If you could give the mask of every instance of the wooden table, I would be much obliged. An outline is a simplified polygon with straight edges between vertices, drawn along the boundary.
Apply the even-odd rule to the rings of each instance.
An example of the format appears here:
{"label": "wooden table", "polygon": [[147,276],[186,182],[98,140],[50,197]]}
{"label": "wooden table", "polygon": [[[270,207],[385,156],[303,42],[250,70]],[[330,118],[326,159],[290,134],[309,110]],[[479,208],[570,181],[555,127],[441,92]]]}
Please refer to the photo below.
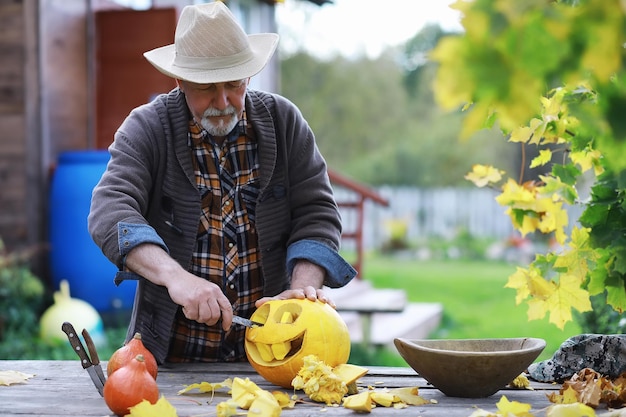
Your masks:
{"label": "wooden table", "polygon": [[[112,414],[78,361],[23,361],[5,360],[0,362],[0,371],[13,370],[36,375],[25,383],[0,387],[0,416],[7,417],[44,416],[107,416]],[[561,385],[533,383],[534,390],[503,389],[489,398],[469,399],[448,397],[429,385],[410,368],[394,367],[370,367],[369,373],[358,382],[363,387],[389,388],[419,386],[419,395],[429,400],[436,400],[437,403],[399,409],[379,407],[372,410],[371,416],[425,416],[468,417],[477,408],[495,412],[497,403],[504,394],[511,401],[531,403],[534,416],[545,416],[545,408],[551,404],[546,397],[546,393],[557,391]],[[280,388],[266,382],[246,363],[229,364],[218,363],[214,364],[192,364],[160,367],[157,380],[161,394],[165,396],[177,410],[178,416],[215,416],[215,405],[230,398],[226,389],[216,391],[215,395],[194,393],[190,395],[176,395],[186,385],[202,382],[220,382],[230,377],[248,377],[265,390],[276,390]],[[339,416],[357,416],[357,412],[341,407],[329,407],[322,404],[298,404],[292,409],[284,409],[281,415],[286,417]],[[297,396],[308,399],[303,392],[298,391]],[[106,362],[102,365],[106,373]]]}

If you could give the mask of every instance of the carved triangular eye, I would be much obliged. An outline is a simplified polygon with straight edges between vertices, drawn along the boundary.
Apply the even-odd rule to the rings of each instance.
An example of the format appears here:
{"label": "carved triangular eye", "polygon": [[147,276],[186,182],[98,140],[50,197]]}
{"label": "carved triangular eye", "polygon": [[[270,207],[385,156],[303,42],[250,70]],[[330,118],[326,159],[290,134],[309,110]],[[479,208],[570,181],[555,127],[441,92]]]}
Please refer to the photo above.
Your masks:
{"label": "carved triangular eye", "polygon": [[296,303],[290,303],[282,306],[273,313],[273,318],[276,323],[285,324],[292,324],[297,321],[300,316],[302,309],[300,305]]}

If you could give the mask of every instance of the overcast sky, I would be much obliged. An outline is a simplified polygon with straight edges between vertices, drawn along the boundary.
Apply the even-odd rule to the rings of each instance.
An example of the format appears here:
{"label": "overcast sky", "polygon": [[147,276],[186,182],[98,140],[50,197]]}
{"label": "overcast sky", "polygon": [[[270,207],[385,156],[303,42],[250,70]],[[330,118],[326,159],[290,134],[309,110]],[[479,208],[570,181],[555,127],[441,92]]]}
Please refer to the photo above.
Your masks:
{"label": "overcast sky", "polygon": [[339,53],[345,56],[366,55],[372,58],[376,58],[385,47],[400,44],[417,34],[424,25],[430,23],[438,23],[446,30],[461,30],[460,14],[448,6],[455,0],[333,0],[333,4],[318,6],[309,2],[298,0],[285,0],[284,3],[276,5],[276,15],[281,35],[281,48],[290,53],[297,48],[304,48],[311,53],[323,57]]}

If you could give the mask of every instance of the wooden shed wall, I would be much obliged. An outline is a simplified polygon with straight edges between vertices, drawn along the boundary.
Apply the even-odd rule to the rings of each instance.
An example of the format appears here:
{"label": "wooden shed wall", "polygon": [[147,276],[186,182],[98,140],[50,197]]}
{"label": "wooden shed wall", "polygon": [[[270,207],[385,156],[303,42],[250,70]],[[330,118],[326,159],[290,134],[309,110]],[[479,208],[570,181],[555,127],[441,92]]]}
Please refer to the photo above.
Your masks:
{"label": "wooden shed wall", "polygon": [[38,160],[40,151],[36,144],[31,144],[32,138],[38,134],[39,125],[36,121],[37,106],[30,107],[26,98],[30,93],[38,102],[36,62],[37,56],[33,47],[36,30],[36,2],[25,0],[0,0],[0,54],[1,58],[0,71],[0,237],[8,248],[17,247],[37,241],[39,212],[41,209],[38,189],[31,186],[38,185],[40,180]]}

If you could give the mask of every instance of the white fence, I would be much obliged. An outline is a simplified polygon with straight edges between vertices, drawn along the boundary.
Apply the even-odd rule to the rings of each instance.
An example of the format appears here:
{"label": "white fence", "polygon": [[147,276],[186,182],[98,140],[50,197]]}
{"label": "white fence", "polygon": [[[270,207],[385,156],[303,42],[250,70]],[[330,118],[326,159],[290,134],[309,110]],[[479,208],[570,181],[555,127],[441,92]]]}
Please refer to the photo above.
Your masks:
{"label": "white fence", "polygon": [[[509,216],[505,214],[505,207],[501,206],[495,201],[497,191],[481,188],[445,188],[427,189],[404,187],[381,187],[372,189],[390,202],[388,208],[367,200],[365,204],[364,215],[363,245],[365,249],[379,248],[388,238],[385,222],[389,220],[405,220],[408,225],[407,239],[414,241],[434,236],[452,238],[462,230],[469,232],[472,236],[499,239],[505,239],[515,235]],[[357,221],[356,210],[348,208],[340,208],[345,231],[354,231]],[[335,190],[337,202],[355,201],[359,198],[351,191],[337,187]],[[579,217],[580,212],[576,206],[569,211],[570,223]],[[353,242],[347,241],[342,246],[347,249],[353,248]]]}

